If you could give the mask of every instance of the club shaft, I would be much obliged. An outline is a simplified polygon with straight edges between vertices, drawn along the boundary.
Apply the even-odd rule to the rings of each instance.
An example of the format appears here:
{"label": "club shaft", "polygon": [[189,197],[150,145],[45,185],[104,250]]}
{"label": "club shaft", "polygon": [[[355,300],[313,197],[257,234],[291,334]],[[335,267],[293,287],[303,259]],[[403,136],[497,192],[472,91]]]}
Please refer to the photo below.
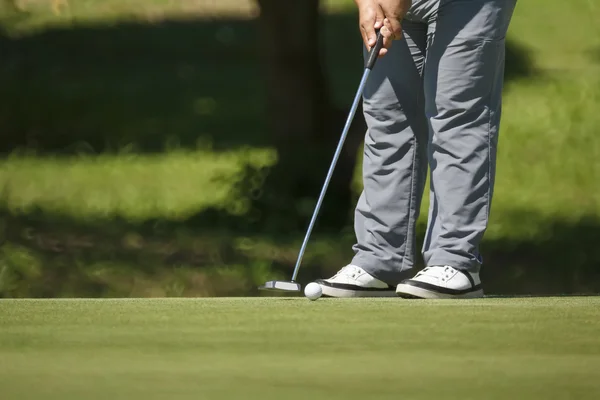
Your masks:
{"label": "club shaft", "polygon": [[298,256],[292,278],[292,281],[295,281],[311,234],[315,224],[327,190],[335,169],[338,160],[343,148],[343,146],[351,126],[353,119],[361,100],[365,85],[371,69],[365,68],[360,84],[348,116],[339,142],[332,161],[319,197],[304,239]]}

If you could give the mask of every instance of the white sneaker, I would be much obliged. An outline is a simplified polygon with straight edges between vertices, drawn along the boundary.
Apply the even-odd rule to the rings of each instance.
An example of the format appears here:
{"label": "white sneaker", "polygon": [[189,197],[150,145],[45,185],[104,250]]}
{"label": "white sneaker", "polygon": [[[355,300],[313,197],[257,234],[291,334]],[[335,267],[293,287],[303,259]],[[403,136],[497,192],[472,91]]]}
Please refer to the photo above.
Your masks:
{"label": "white sneaker", "polygon": [[338,273],[331,278],[327,279],[320,279],[315,282],[320,285],[324,296],[335,297],[392,297],[396,296],[393,287],[375,278],[359,267],[354,265],[347,265],[341,269]]}
{"label": "white sneaker", "polygon": [[456,269],[450,266],[432,266],[423,269],[413,278],[403,281],[397,286],[396,293],[400,296],[406,298],[445,299],[454,299],[477,298],[483,297],[483,292],[480,279],[478,273],[472,273]]}

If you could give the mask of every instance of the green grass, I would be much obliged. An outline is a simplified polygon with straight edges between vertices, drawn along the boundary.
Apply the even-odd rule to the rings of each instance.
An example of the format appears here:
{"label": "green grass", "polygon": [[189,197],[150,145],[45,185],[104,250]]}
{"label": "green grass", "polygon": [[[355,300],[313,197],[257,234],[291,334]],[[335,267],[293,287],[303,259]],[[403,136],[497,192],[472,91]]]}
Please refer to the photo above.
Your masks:
{"label": "green grass", "polygon": [[234,215],[243,214],[247,205],[243,204],[244,199],[231,203],[232,197],[227,183],[233,183],[244,167],[250,165],[257,168],[271,166],[276,155],[273,151],[256,149],[216,153],[209,151],[173,151],[158,155],[123,154],[92,157],[61,157],[38,158],[33,156],[12,158],[0,164],[0,186],[3,190],[5,206],[14,213],[26,213],[38,207],[47,212],[74,217],[80,220],[119,217],[134,221],[144,221],[150,216],[172,220],[183,220],[209,206],[217,205]]}
{"label": "green grass", "polygon": [[3,399],[183,399],[201,398],[220,399],[399,399],[507,399],[596,399],[600,394],[600,356],[598,298],[565,298],[488,299],[473,301],[332,300],[326,299],[310,302],[304,299],[205,299],[0,301],[0,385]]}

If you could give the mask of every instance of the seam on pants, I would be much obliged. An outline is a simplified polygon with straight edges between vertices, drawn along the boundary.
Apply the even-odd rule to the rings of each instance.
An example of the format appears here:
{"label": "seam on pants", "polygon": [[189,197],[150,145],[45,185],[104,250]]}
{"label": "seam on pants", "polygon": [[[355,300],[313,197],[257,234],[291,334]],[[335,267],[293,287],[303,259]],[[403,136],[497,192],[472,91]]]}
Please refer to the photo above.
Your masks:
{"label": "seam on pants", "polygon": [[[491,171],[492,167],[491,150],[491,135],[492,115],[492,111],[490,106],[486,106],[489,116],[488,115],[487,133],[486,131],[487,139],[487,152],[488,162],[487,172],[488,188],[486,191],[486,197],[485,206],[486,210],[485,215],[486,216],[485,227],[483,230],[482,235],[486,229],[489,223],[490,209],[490,194],[492,182],[491,181]],[[483,264],[483,260],[479,249],[478,247],[475,256],[479,265]],[[492,94],[494,85],[492,85],[492,89],[489,96],[490,100],[488,101],[491,103]]]}
{"label": "seam on pants", "polygon": [[[488,188],[486,192],[486,199],[485,203],[486,213],[486,226],[484,229],[484,233],[489,223],[491,209],[492,177],[492,170],[494,161],[492,158],[492,142],[491,138],[492,134],[492,123],[495,113],[492,106],[493,96],[498,87],[497,83],[499,71],[503,69],[498,67],[498,58],[495,59],[493,79],[488,96],[488,101],[486,107],[488,112],[487,135],[487,149],[488,165],[487,172]],[[499,46],[499,43],[504,43],[504,38],[482,42],[484,47],[487,43],[488,45]],[[478,263],[483,265],[483,260],[482,256],[479,252],[476,255]],[[497,135],[499,135],[499,125],[498,130]],[[495,50],[497,53],[497,47]]]}
{"label": "seam on pants", "polygon": [[[491,162],[492,164],[491,155],[491,133],[492,115],[492,111],[490,105],[486,106],[488,113],[488,120],[486,132],[487,138],[487,155],[488,161],[486,178],[488,181],[488,188],[486,191],[486,200],[485,204],[486,210],[486,219],[489,220],[490,210],[489,204],[490,202],[490,195],[491,183],[490,179],[491,175]],[[490,92],[489,99],[490,104],[491,100],[493,89]],[[486,221],[486,226],[488,222],[490,221]]]}
{"label": "seam on pants", "polygon": [[[430,246],[432,239],[432,232],[434,224],[433,212],[429,212],[433,206],[431,199],[433,196],[434,204],[438,201],[435,198],[435,190],[432,190],[433,185],[433,181],[432,177],[433,173],[430,155],[430,144],[432,140],[433,132],[429,116],[427,114],[425,89],[423,85],[423,108],[425,116],[427,132],[426,143],[426,152],[425,157],[427,157],[427,167],[425,172],[429,179],[429,189],[430,203],[428,206],[428,217],[425,235],[425,239],[421,251],[422,256],[425,252],[425,248]],[[425,82],[425,69],[430,54],[429,49],[435,37],[435,31],[427,34],[427,41],[425,58],[423,64],[422,76],[424,86]],[[432,219],[428,218],[431,213]],[[426,186],[424,182],[424,191]],[[437,218],[437,212],[435,217]]]}
{"label": "seam on pants", "polygon": [[[491,150],[492,146],[491,139],[492,123],[495,113],[492,106],[493,96],[498,87],[497,83],[499,71],[501,70],[498,65],[498,56],[496,56],[493,78],[489,93],[488,105],[486,107],[488,111],[488,120],[487,133],[488,149],[487,147],[488,155],[488,168],[487,173],[488,185],[488,189],[486,192],[486,219],[487,217],[486,226],[489,222],[491,197],[492,185],[492,169],[493,163]],[[489,41],[488,44],[496,47],[496,54],[498,54],[498,45],[504,41],[503,37],[502,39],[498,39]],[[487,42],[484,41],[484,47]],[[499,134],[499,125],[498,130],[497,134]]]}
{"label": "seam on pants", "polygon": [[[406,231],[407,232],[406,237],[404,254],[402,259],[401,270],[404,270],[406,265],[407,253],[412,250],[412,241],[411,228],[413,220],[413,215],[412,210],[414,190],[415,180],[416,159],[418,142],[415,136],[414,139],[413,137],[414,143],[412,147],[413,155],[412,159],[411,178],[411,189],[409,197],[408,212],[409,216],[408,221],[408,225]],[[415,256],[413,253],[413,257]]]}

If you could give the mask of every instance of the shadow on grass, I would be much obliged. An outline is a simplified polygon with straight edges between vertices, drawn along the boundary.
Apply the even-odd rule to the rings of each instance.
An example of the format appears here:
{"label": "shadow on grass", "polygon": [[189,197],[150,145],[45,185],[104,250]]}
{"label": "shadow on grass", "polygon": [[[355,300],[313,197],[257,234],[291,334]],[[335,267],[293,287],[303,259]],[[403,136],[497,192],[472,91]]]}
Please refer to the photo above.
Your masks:
{"label": "shadow on grass", "polygon": [[2,152],[9,152],[18,147],[31,147],[41,152],[64,153],[119,151],[124,148],[144,152],[162,151],[171,147],[193,148],[200,142],[213,144],[216,150],[245,145],[253,146],[266,145],[261,107],[263,92],[254,46],[255,34],[251,21],[171,21],[158,24],[136,23],[122,23],[116,26],[75,27],[51,30],[30,36],[14,38],[4,36],[0,38],[0,46],[3,50],[0,97],[0,129],[7,134],[1,145]]}
{"label": "shadow on grass", "polygon": [[497,294],[525,294],[545,295],[568,294],[587,294],[600,293],[600,250],[596,244],[600,234],[600,220],[596,215],[585,216],[576,221],[545,220],[531,212],[522,212],[505,217],[518,221],[514,226],[536,224],[546,233],[543,237],[517,240],[509,238],[485,240],[482,248],[485,260],[482,275],[487,292]]}
{"label": "shadow on grass", "polygon": [[588,54],[589,59],[598,64],[600,64],[600,46],[598,46],[593,48],[592,48],[587,51],[587,56]]}
{"label": "shadow on grass", "polygon": [[[121,220],[84,222],[40,213],[18,216],[5,215],[1,220],[3,246],[0,255],[0,297],[45,297],[68,296],[86,297],[169,296],[259,296],[257,287],[266,280],[290,278],[303,235],[300,231],[274,236],[268,232],[245,232],[211,226],[192,228],[185,222],[151,221],[141,224],[134,224]],[[600,292],[600,249],[596,244],[600,231],[600,219],[591,216],[574,222],[548,220],[529,212],[505,216],[525,224],[537,223],[547,234],[544,238],[520,239],[488,239],[483,246],[485,265],[482,275],[486,292],[495,295],[525,295],[590,294]],[[299,281],[304,284],[320,277],[331,275],[350,260],[353,237],[350,229],[336,234],[317,234],[312,237],[301,269]]]}
{"label": "shadow on grass", "polygon": [[541,73],[534,64],[531,51],[520,43],[509,39],[507,42],[505,58],[506,62],[505,75],[505,81],[509,83],[515,80],[532,78],[540,75]]}

